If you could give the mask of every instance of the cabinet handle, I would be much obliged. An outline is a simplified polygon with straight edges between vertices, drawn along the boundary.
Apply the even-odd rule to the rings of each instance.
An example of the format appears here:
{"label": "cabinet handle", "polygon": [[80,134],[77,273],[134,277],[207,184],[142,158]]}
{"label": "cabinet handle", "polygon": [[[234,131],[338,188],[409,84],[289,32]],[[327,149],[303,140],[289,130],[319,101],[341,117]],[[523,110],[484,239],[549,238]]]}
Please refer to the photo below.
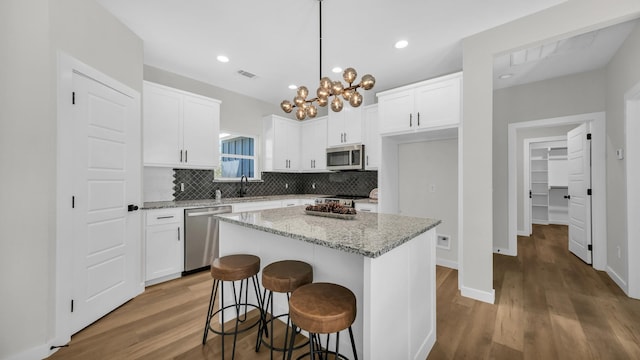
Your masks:
{"label": "cabinet handle", "polygon": [[180,227],[177,228],[178,237],[178,241],[180,241]]}
{"label": "cabinet handle", "polygon": [[341,133],[341,143],[345,142],[344,141],[344,133]]}
{"label": "cabinet handle", "polygon": [[183,158],[183,150],[180,150],[180,161],[182,164]]}
{"label": "cabinet handle", "polygon": [[410,112],[410,119],[409,117],[410,121],[410,127],[412,127],[412,115]]}
{"label": "cabinet handle", "polygon": [[344,133],[344,141],[346,144],[347,140],[347,133]]}
{"label": "cabinet handle", "polygon": [[366,159],[366,164],[368,167],[369,163],[369,158],[367,154]]}
{"label": "cabinet handle", "polygon": [[189,162],[188,161],[188,152],[189,151],[185,150],[185,163]]}
{"label": "cabinet handle", "polygon": [[157,218],[158,220],[163,219],[170,219],[174,217],[175,216],[158,216]]}
{"label": "cabinet handle", "polygon": [[420,126],[420,114],[418,111],[417,116],[417,126]]}

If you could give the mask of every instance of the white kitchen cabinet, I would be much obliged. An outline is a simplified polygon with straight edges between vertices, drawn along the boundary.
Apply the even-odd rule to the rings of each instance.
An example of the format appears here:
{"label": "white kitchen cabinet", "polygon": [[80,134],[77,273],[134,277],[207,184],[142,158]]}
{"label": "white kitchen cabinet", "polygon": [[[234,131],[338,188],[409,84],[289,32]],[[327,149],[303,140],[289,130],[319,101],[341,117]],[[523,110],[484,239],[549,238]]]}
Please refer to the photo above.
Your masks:
{"label": "white kitchen cabinet", "polygon": [[363,121],[364,137],[363,142],[365,145],[365,170],[377,170],[379,165],[381,146],[381,139],[379,131],[378,105],[371,105],[363,108]]}
{"label": "white kitchen cabinet", "polygon": [[357,212],[378,212],[377,208],[378,209],[377,203],[368,203],[356,202],[355,204],[355,208]]}
{"label": "white kitchen cabinet", "polygon": [[327,136],[327,147],[347,145],[350,144],[358,144],[362,142],[362,107],[353,108],[346,102],[341,112],[328,111]]}
{"label": "white kitchen cabinet", "polygon": [[327,131],[327,117],[322,117],[317,119],[305,121],[301,123],[301,152],[302,156],[301,165],[301,170],[307,172],[311,172],[326,171],[326,165]]}
{"label": "white kitchen cabinet", "polygon": [[255,211],[269,209],[279,208],[283,206],[282,201],[280,200],[271,200],[267,201],[255,201],[239,203],[232,204],[233,212],[238,212]]}
{"label": "white kitchen cabinet", "polygon": [[156,283],[174,278],[180,277],[184,268],[183,215],[183,208],[172,208],[168,209],[146,210],[145,213],[145,277],[146,285],[151,285]]}
{"label": "white kitchen cabinet", "polygon": [[461,117],[461,98],[462,72],[449,75],[379,93],[378,92],[379,126],[379,134],[397,134],[431,130],[446,127],[459,125]]}
{"label": "white kitchen cabinet", "polygon": [[218,143],[220,116],[220,101],[149,82],[144,82],[143,121],[144,165],[149,166],[206,169],[211,169],[219,165],[219,150]]}
{"label": "white kitchen cabinet", "polygon": [[263,171],[295,172],[300,170],[300,126],[298,122],[293,120],[273,115],[263,117]]}

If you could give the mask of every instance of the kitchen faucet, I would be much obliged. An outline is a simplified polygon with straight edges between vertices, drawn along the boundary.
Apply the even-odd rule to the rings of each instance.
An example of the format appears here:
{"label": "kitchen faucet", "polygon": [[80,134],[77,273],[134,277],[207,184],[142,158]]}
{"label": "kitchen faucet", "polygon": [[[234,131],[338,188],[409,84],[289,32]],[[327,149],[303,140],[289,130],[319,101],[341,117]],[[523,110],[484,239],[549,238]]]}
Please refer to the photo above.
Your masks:
{"label": "kitchen faucet", "polygon": [[239,196],[242,197],[247,193],[247,191],[246,187],[248,184],[248,177],[243,174],[241,177],[240,183],[241,187],[239,192]]}

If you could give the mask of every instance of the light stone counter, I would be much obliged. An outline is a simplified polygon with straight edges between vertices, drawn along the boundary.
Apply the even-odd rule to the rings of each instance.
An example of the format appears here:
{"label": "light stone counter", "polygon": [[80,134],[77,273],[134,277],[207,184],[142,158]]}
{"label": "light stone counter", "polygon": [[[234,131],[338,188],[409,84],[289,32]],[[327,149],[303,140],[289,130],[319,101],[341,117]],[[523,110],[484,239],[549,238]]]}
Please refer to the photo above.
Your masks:
{"label": "light stone counter", "polygon": [[439,220],[378,213],[359,212],[354,219],[345,220],[305,214],[304,206],[291,207],[249,212],[223,214],[216,216],[222,221],[228,222],[283,236],[301,240],[335,249],[375,258],[393,249],[438,225],[441,221]]}
{"label": "light stone counter", "polygon": [[178,208],[182,207],[186,208],[193,207],[203,207],[225,205],[252,202],[280,200],[297,199],[313,199],[328,196],[321,194],[292,194],[288,195],[277,195],[225,198],[219,200],[213,199],[184,200],[180,201],[165,201],[145,202],[142,209],[144,210],[168,208]]}

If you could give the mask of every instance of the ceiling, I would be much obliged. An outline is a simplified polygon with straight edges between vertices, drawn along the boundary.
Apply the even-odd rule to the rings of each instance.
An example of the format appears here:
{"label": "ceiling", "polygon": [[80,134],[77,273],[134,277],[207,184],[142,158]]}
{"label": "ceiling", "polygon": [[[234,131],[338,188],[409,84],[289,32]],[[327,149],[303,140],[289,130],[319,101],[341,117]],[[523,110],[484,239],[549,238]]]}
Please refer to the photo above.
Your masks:
{"label": "ceiling", "polygon": [[595,70],[604,67],[612,58],[637,24],[637,19],[569,38],[545,43],[540,45],[497,56],[494,60],[494,88],[498,89],[540,81],[560,76]]}
{"label": "ceiling", "polygon": [[[253,0],[96,0],[144,40],[144,63],[274,104],[293,99],[295,91],[287,88],[291,84],[308,86],[312,95],[319,84],[319,0],[275,0],[270,2]],[[342,75],[330,73],[333,66],[354,67],[359,73],[357,80],[366,73],[374,74],[376,81],[375,92],[462,70],[462,39],[466,37],[558,4],[565,0],[451,0],[447,1],[435,0],[323,0],[322,5],[322,74],[336,80]],[[394,42],[404,38],[410,43],[405,49],[394,49]],[[226,55],[231,61],[222,64],[215,59],[219,55]],[[240,70],[257,75],[251,79],[239,74]]]}

